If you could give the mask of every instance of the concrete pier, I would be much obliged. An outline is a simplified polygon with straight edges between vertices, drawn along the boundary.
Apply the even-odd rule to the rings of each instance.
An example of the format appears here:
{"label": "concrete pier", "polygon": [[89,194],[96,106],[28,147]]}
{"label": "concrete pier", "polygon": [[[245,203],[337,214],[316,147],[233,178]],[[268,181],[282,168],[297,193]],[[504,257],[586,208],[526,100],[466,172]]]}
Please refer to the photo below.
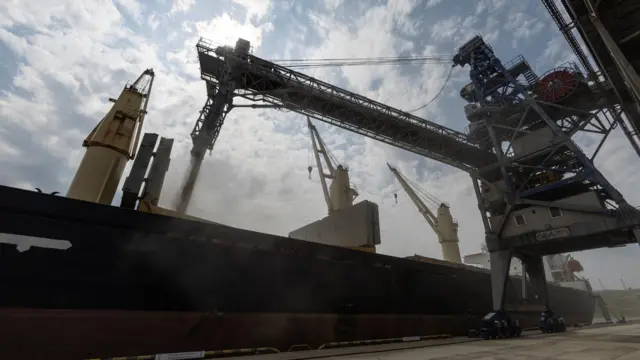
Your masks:
{"label": "concrete pier", "polygon": [[457,338],[410,342],[395,344],[306,351],[254,356],[248,357],[249,359],[272,360],[314,359],[367,360],[458,360],[527,359],[544,360],[548,359],[579,360],[640,360],[640,323],[595,326],[568,330],[566,333],[545,335],[533,331],[518,339],[485,341],[465,338]]}

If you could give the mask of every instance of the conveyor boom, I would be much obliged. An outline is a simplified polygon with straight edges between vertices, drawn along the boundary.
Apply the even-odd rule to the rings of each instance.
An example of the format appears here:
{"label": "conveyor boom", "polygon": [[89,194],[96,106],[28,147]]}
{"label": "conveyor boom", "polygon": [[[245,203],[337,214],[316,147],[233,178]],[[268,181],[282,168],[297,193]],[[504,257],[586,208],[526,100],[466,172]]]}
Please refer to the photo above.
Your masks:
{"label": "conveyor boom", "polygon": [[467,171],[471,171],[496,162],[495,155],[469,140],[466,134],[445,127],[348,91],[251,55],[239,57],[228,47],[211,47],[202,39],[197,46],[202,76],[207,82],[217,82],[222,76],[225,66],[225,61],[236,61],[234,78],[236,93],[240,96],[253,101],[262,101],[280,106],[354,132]]}

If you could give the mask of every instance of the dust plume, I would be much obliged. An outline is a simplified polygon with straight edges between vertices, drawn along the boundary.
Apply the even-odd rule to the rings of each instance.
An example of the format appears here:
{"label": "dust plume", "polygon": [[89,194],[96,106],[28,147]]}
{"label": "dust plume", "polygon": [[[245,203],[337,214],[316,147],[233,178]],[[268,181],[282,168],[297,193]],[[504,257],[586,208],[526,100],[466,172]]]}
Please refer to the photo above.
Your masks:
{"label": "dust plume", "polygon": [[192,155],[191,157],[189,166],[182,186],[175,200],[174,206],[179,214],[185,214],[191,200],[193,192],[200,170],[203,160],[203,156],[198,156]]}

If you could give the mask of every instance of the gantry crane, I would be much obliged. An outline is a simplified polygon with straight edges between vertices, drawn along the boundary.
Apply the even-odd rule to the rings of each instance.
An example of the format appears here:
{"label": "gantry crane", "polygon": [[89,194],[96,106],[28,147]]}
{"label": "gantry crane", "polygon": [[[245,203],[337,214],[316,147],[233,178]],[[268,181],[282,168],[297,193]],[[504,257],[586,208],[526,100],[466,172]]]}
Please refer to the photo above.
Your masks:
{"label": "gantry crane", "polygon": [[[416,184],[410,185],[408,179],[396,168],[387,163],[388,167],[419,211],[436,234],[441,245],[443,260],[458,263],[462,262],[459,248],[458,229],[458,224],[452,217],[449,206],[432,195],[420,189]],[[437,207],[437,215],[434,214],[425,203],[425,201],[430,202],[432,206]],[[424,196],[420,197],[417,192],[419,192]]]}
{"label": "gantry crane", "polygon": [[[509,335],[517,335],[521,330],[509,315],[510,311],[541,313],[541,329],[552,332],[565,330],[563,319],[552,311],[547,292],[543,256],[640,241],[640,215],[594,165],[593,160],[610,131],[621,119],[603,111],[607,100],[607,90],[591,83],[574,64],[569,63],[538,77],[522,56],[503,64],[479,34],[460,47],[453,60],[457,65],[470,67],[470,83],[459,93],[468,103],[465,107],[465,114],[470,123],[470,135],[478,140],[481,147],[494,150],[498,161],[493,165],[471,173],[485,231],[485,238],[490,254],[492,281],[493,312],[484,319],[483,336],[491,338],[506,328]],[[506,292],[511,259],[514,255],[521,261],[537,295],[536,301],[508,303]],[[603,134],[603,139],[590,157],[571,139],[579,130]],[[498,181],[490,181],[483,172],[489,169],[498,169],[503,174]],[[495,323],[507,325],[498,328]]]}
{"label": "gantry crane", "polygon": [[109,101],[114,103],[109,111],[84,140],[83,145],[87,149],[68,190],[67,197],[110,205],[117,189],[125,167],[128,161],[135,158],[155,74],[152,69],[146,69],[133,84],[127,84],[117,99],[110,98]]}
{"label": "gantry crane", "polygon": [[[307,122],[311,138],[314,156],[320,179],[324,196],[328,209],[329,216],[336,211],[353,205],[353,201],[358,195],[356,187],[350,183],[348,171],[348,167],[337,162],[335,158],[331,155],[316,128],[312,123],[309,117],[307,117]],[[324,173],[324,168],[321,161],[324,160],[328,173]],[[331,184],[327,186],[326,179],[331,179]],[[308,169],[310,176],[312,171],[312,165]],[[319,155],[322,154],[322,159]]]}
{"label": "gantry crane", "polygon": [[[640,240],[640,212],[629,205],[623,197],[594,166],[593,161],[611,130],[623,123],[621,113],[602,111],[615,105],[610,86],[596,86],[572,63],[538,77],[521,55],[504,65],[479,35],[459,48],[452,60],[455,66],[469,67],[470,82],[459,94],[466,101],[465,114],[470,123],[469,133],[458,132],[255,56],[250,53],[248,41],[239,39],[235,47],[215,46],[203,39],[197,45],[202,80],[206,80],[210,109],[223,109],[236,96],[271,105],[258,105],[284,108],[453,166],[470,174],[480,209],[491,259],[493,310],[485,319],[488,331],[482,333],[489,337],[495,336],[495,323],[517,324],[508,314],[506,292],[510,261],[514,255],[522,261],[539,297],[538,305],[529,303],[524,311],[544,312],[546,319],[555,318],[549,308],[541,257],[545,255],[629,244]],[[194,150],[211,147],[224,118],[223,113],[216,110],[199,119],[194,130]],[[602,135],[600,142],[590,158],[573,142],[572,137],[582,130]],[[518,333],[517,326],[508,325],[510,334]]]}

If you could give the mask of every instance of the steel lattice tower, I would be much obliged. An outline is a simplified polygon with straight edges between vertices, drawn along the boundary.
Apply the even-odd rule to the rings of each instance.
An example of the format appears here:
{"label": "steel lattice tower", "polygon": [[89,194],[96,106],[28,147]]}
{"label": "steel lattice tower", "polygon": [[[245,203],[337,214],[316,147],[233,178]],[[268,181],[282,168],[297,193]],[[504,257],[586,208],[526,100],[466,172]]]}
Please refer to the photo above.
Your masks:
{"label": "steel lattice tower", "polygon": [[[640,232],[636,228],[640,223],[638,213],[609,182],[593,164],[593,158],[610,132],[621,119],[612,117],[605,111],[606,97],[599,88],[588,82],[576,67],[571,64],[553,70],[541,77],[537,76],[521,56],[504,65],[479,35],[459,49],[454,61],[457,65],[470,67],[471,82],[461,90],[461,96],[469,102],[464,109],[470,124],[470,134],[485,150],[493,149],[497,162],[471,173],[485,229],[487,246],[490,252],[494,312],[508,312],[506,294],[511,257],[521,259],[540,301],[523,310],[549,310],[542,256],[550,254],[612,246],[640,239]],[[571,138],[580,131],[592,131],[603,135],[592,157],[588,157]]]}

